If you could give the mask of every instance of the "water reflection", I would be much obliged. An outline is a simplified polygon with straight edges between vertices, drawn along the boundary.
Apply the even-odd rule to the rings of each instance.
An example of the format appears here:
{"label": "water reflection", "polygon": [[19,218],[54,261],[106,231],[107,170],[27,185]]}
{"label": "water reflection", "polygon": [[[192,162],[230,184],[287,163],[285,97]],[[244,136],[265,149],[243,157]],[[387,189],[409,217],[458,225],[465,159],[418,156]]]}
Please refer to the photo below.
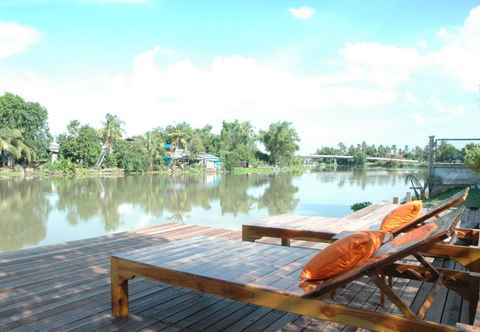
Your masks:
{"label": "water reflection", "polygon": [[51,187],[47,182],[20,180],[16,179],[7,181],[0,182],[0,224],[1,228],[0,239],[0,250],[12,250],[37,243],[43,239],[46,235],[46,223],[51,207],[47,198],[51,191]]}
{"label": "water reflection", "polygon": [[398,189],[406,187],[403,173],[375,172],[362,173],[344,172],[327,172],[294,176],[285,174],[267,176],[263,175],[186,177],[132,176],[120,178],[94,178],[74,179],[64,178],[27,180],[11,179],[0,181],[0,251],[12,250],[35,245],[56,243],[74,239],[101,235],[110,232],[136,228],[162,222],[201,223],[219,227],[239,229],[242,222],[265,216],[285,213],[322,214],[329,210],[336,216],[345,215],[351,203],[366,194],[374,201],[385,198],[386,187],[398,193]]}

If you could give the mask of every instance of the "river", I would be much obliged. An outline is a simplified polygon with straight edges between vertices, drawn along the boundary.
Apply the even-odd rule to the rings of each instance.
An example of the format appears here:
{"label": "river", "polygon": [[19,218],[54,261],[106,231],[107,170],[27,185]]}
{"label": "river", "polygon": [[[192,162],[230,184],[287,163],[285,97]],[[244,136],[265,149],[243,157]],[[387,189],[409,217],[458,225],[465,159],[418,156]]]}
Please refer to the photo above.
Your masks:
{"label": "river", "polygon": [[243,223],[271,215],[287,213],[340,217],[351,212],[350,207],[353,203],[365,201],[376,202],[405,194],[408,189],[405,179],[406,172],[398,171],[375,170],[362,172],[345,171],[310,173],[295,176],[287,174],[267,175],[229,175],[186,177],[149,176],[145,175],[114,178],[68,178],[24,179],[16,178],[0,180],[0,251],[8,251],[104,235],[108,233],[137,229],[151,225],[171,222],[203,225],[240,230]]}

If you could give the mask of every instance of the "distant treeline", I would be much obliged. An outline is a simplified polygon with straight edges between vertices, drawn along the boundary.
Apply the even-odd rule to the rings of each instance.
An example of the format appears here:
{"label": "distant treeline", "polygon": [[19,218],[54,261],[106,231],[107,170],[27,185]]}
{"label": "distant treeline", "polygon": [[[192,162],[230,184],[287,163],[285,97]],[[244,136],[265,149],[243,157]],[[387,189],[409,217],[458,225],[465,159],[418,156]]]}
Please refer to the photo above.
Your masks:
{"label": "distant treeline", "polygon": [[[237,166],[269,164],[277,166],[287,166],[301,162],[294,157],[299,147],[299,136],[291,123],[283,121],[273,123],[265,130],[256,130],[249,121],[224,121],[219,134],[213,133],[212,126],[207,125],[202,128],[193,128],[185,122],[154,128],[143,134],[133,137],[125,137],[124,122],[117,116],[112,114],[106,114],[105,120],[101,128],[96,128],[75,120],[68,124],[65,132],[57,137],[59,148],[59,160],[48,167],[61,171],[79,167],[89,168],[95,166],[123,168],[127,171],[145,171],[166,168],[166,157],[175,156],[177,151],[181,149],[184,159],[195,160],[200,153],[209,153],[218,156],[227,170]],[[49,158],[49,146],[54,141],[48,127],[48,111],[38,103],[27,102],[17,95],[7,93],[0,97],[0,166],[12,166],[19,164],[26,166],[38,163],[46,163]],[[263,153],[259,148],[259,143],[264,146]],[[175,158],[170,166],[175,164]]]}
{"label": "distant treeline", "polygon": [[[407,145],[400,147],[396,145],[370,145],[363,141],[361,144],[347,146],[341,142],[335,147],[322,147],[316,150],[316,154],[327,155],[349,155],[354,157],[354,162],[361,163],[361,161],[367,157],[376,157],[402,159],[408,159],[422,161],[428,161],[428,146],[423,147],[419,146],[411,147]],[[435,162],[467,162],[471,159],[472,151],[478,149],[479,145],[471,143],[462,148],[458,148],[451,144],[443,141],[435,148]]]}

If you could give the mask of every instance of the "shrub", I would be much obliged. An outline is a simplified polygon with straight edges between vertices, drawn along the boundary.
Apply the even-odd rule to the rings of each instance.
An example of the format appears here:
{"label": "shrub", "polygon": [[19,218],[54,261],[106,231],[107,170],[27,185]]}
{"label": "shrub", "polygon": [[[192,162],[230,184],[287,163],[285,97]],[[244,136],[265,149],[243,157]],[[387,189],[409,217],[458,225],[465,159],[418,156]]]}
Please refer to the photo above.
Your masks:
{"label": "shrub", "polygon": [[77,165],[68,159],[60,159],[56,161],[47,163],[43,166],[43,170],[49,173],[67,175],[75,175],[81,173],[82,173],[86,170],[85,169]]}
{"label": "shrub", "polygon": [[356,211],[360,210],[371,205],[372,203],[367,201],[366,202],[362,202],[356,203],[351,206],[351,210],[355,212]]}
{"label": "shrub", "polygon": [[465,159],[465,165],[474,170],[475,171],[480,172],[480,145],[476,145],[466,150]]}

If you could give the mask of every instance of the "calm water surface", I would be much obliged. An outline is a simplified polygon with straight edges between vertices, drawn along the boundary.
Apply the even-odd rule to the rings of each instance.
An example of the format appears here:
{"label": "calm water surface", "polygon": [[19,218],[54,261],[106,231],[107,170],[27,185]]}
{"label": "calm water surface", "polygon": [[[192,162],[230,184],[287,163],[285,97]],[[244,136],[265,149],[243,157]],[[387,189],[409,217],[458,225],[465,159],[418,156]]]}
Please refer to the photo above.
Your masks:
{"label": "calm water surface", "polygon": [[50,179],[0,179],[0,252],[98,236],[110,233],[141,228],[151,225],[171,222],[204,225],[240,230],[242,223],[267,216],[288,213],[340,217],[350,213],[350,206],[355,202],[389,200],[408,191],[408,186],[405,182],[405,172],[376,171],[360,172],[337,172],[307,173],[297,176],[283,174],[279,175],[214,176],[196,177],[130,176],[122,178]]}

